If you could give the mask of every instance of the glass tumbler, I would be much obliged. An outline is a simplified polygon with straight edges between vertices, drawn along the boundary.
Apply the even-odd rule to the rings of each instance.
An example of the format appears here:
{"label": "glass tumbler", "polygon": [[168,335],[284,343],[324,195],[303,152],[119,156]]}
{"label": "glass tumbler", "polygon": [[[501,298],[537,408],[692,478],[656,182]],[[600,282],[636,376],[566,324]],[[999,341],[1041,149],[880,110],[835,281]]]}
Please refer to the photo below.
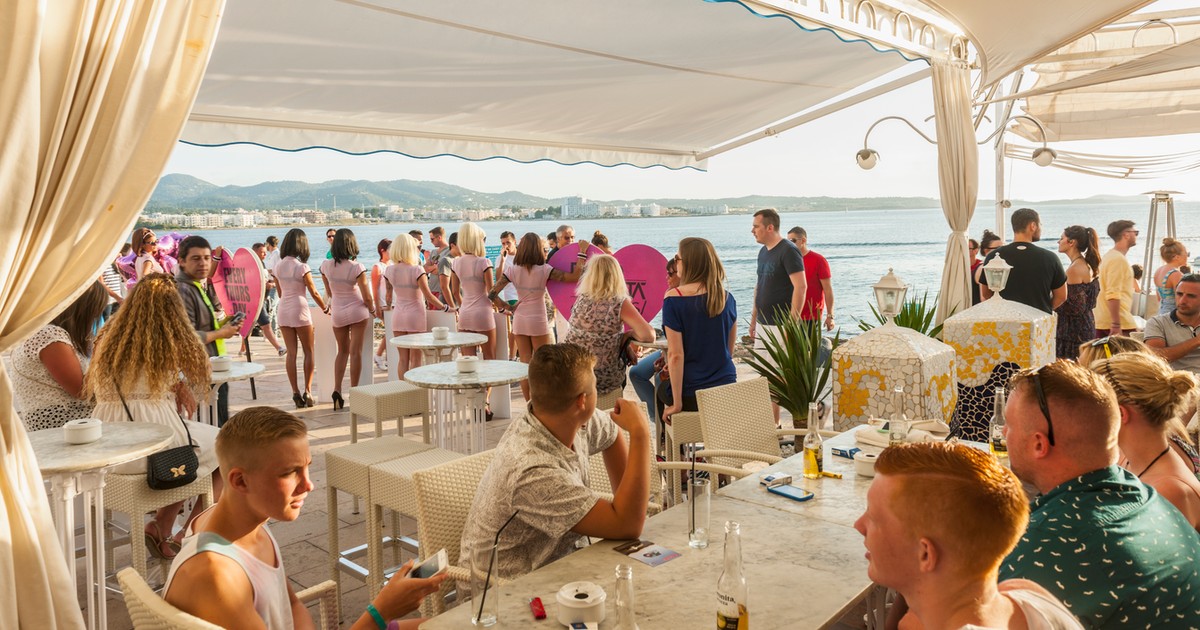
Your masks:
{"label": "glass tumbler", "polygon": [[689,546],[698,549],[707,548],[709,540],[708,535],[709,529],[711,494],[711,483],[710,479],[693,478],[689,485],[689,503],[688,507],[689,521]]}
{"label": "glass tumbler", "polygon": [[476,550],[472,553],[472,563],[470,571],[470,580],[471,598],[468,604],[471,608],[471,621],[474,626],[491,626],[496,624],[498,619],[498,588],[496,584],[496,571],[498,570],[497,549],[496,545],[489,545],[486,549]]}

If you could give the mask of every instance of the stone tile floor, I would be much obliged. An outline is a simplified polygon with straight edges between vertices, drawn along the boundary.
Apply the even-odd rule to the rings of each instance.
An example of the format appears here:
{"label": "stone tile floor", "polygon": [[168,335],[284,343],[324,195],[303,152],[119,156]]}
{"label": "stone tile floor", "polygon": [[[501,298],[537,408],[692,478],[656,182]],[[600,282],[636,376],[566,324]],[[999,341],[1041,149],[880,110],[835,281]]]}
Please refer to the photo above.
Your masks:
{"label": "stone tile floor", "polygon": [[[330,579],[327,543],[328,519],[324,488],[325,474],[324,452],[349,443],[349,410],[334,411],[328,402],[303,410],[296,410],[291,399],[291,389],[283,369],[283,361],[263,338],[253,337],[251,343],[254,361],[266,365],[266,371],[255,379],[257,399],[252,398],[250,383],[246,381],[231,383],[230,414],[249,407],[260,405],[274,406],[295,413],[308,423],[313,461],[310,472],[315,487],[301,517],[290,523],[274,522],[271,527],[280,547],[289,580],[297,591]],[[352,497],[341,492],[338,503],[339,543],[344,549],[365,543],[365,512],[352,514]],[[341,579],[342,625],[350,626],[369,602],[366,584],[344,573]],[[107,599],[108,627],[114,629],[132,628],[124,603],[114,577],[109,584],[115,589]],[[497,443],[512,419],[498,419],[488,424],[487,439],[490,448]],[[414,518],[401,517],[398,534],[415,537],[416,525]],[[125,545],[113,549],[116,567],[129,565],[129,547]],[[419,416],[406,421],[405,434],[419,441],[421,428]],[[514,416],[523,412],[524,405],[519,388],[512,387]],[[164,568],[155,568],[151,560],[150,582],[160,584],[165,577]],[[739,379],[754,374],[745,364],[738,362]],[[83,587],[83,562],[79,560],[81,602],[86,600]],[[391,518],[384,518],[384,535],[391,535]],[[845,620],[861,619],[864,611],[856,609]],[[861,622],[848,625],[838,624],[841,628],[862,628]],[[376,382],[383,382],[386,376],[375,369]],[[626,391],[625,398],[637,399],[630,386]],[[371,432],[370,423],[360,424],[360,431]],[[401,561],[409,559],[412,554],[402,551]],[[394,431],[394,423],[384,427]]]}

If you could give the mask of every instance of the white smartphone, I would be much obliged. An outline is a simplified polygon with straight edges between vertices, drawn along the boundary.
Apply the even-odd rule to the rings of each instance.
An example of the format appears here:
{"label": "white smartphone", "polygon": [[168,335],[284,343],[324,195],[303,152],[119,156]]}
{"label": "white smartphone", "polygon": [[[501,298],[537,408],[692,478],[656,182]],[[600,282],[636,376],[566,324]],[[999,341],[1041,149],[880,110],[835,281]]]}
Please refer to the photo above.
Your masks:
{"label": "white smartphone", "polygon": [[446,571],[448,566],[448,558],[446,550],[443,548],[420,564],[413,568],[409,575],[411,577],[426,579]]}

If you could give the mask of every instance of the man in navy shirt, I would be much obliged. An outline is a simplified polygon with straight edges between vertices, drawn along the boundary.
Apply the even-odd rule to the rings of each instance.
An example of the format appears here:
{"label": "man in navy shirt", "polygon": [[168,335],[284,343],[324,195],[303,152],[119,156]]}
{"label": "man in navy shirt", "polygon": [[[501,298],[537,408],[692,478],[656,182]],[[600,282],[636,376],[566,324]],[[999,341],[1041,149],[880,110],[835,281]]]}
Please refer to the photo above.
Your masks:
{"label": "man in navy shirt", "polygon": [[[762,342],[767,333],[778,339],[778,317],[800,318],[807,290],[807,284],[802,254],[794,244],[780,235],[780,215],[773,209],[767,208],[754,213],[752,231],[757,242],[763,245],[758,254],[757,263],[757,278],[749,334],[755,340],[755,348],[765,348]],[[779,418],[779,406],[772,402],[777,425]]]}

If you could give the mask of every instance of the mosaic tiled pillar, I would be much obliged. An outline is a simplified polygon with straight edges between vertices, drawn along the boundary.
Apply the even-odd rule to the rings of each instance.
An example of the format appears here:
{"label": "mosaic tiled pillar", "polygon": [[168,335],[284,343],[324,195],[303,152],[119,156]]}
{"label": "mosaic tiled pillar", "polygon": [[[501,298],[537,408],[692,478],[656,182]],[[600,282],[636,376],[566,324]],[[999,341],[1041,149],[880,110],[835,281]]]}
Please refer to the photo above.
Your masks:
{"label": "mosaic tiled pillar", "polygon": [[953,347],[957,355],[957,403],[951,423],[951,434],[967,440],[986,441],[989,421],[992,414],[995,388],[1006,385],[1013,374],[1023,368],[1044,365],[1055,360],[1056,316],[1023,304],[998,298],[992,298],[949,318],[944,322],[943,337],[946,343]]}
{"label": "mosaic tiled pillar", "polygon": [[841,431],[866,423],[870,416],[889,417],[894,413],[891,391],[898,386],[904,387],[904,412],[909,418],[949,420],[955,405],[955,353],[952,347],[911,329],[885,324],[841,344],[833,353],[833,409],[835,429]]}

